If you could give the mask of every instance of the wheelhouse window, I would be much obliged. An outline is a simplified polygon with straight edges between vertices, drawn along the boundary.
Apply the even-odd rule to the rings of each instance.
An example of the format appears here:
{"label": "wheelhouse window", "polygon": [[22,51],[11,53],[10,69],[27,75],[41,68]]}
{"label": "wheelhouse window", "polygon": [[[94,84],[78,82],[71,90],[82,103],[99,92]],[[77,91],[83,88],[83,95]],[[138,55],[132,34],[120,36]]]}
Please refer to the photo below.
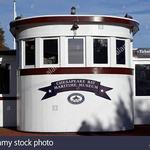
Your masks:
{"label": "wheelhouse window", "polygon": [[35,40],[33,39],[31,40],[25,41],[25,65],[35,65]]}
{"label": "wheelhouse window", "polygon": [[108,62],[108,40],[106,39],[94,39],[93,43],[94,55],[94,64],[107,64]]}
{"label": "wheelhouse window", "polygon": [[139,64],[135,65],[135,95],[138,96],[150,96],[150,64]]}
{"label": "wheelhouse window", "polygon": [[43,46],[44,60],[44,64],[58,64],[58,39],[44,39],[43,42]]}
{"label": "wheelhouse window", "polygon": [[125,40],[121,40],[117,39],[116,42],[116,60],[117,64],[125,64]]}
{"label": "wheelhouse window", "polygon": [[83,64],[84,62],[84,48],[83,39],[75,38],[71,38],[73,39],[68,39],[68,63],[71,64]]}
{"label": "wheelhouse window", "polygon": [[9,89],[10,77],[9,79],[10,74],[9,67],[11,65],[7,64],[3,65],[4,64],[0,64],[0,94],[9,94]]}

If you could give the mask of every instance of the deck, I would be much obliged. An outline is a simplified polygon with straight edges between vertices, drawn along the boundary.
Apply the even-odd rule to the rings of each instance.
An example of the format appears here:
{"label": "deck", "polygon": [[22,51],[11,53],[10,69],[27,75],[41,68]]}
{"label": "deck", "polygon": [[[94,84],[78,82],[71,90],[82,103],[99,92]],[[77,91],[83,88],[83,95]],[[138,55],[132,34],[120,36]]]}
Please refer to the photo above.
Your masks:
{"label": "deck", "polygon": [[135,125],[135,126],[134,130],[127,131],[111,132],[92,132],[76,133],[72,132],[66,133],[63,132],[59,133],[37,133],[25,132],[17,131],[17,129],[15,128],[0,128],[0,136],[95,136],[93,135],[98,136],[150,136],[150,125]]}

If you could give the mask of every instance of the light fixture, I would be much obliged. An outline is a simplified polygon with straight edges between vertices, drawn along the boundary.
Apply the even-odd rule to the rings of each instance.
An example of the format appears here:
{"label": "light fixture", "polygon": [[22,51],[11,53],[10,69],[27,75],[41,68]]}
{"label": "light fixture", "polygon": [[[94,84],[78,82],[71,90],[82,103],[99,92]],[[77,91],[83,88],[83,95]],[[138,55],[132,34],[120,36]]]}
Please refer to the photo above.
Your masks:
{"label": "light fixture", "polygon": [[71,15],[75,15],[76,13],[76,7],[73,6],[71,9]]}
{"label": "light fixture", "polygon": [[79,27],[77,23],[78,22],[74,22],[71,28],[72,31],[74,31],[78,29]]}

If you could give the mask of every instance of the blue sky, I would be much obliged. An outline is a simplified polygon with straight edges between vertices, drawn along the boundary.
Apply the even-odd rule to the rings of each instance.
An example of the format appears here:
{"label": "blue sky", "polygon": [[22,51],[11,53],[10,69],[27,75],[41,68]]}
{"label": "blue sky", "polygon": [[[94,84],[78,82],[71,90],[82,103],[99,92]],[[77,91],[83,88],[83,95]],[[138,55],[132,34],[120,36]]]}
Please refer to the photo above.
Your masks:
{"label": "blue sky", "polygon": [[[127,0],[129,1],[123,0],[16,0],[17,2],[17,13],[18,15],[22,15],[23,17],[36,16],[42,15],[61,14],[68,14],[70,13],[70,9],[72,6],[76,6],[78,14],[82,14],[111,15],[124,16],[126,12],[127,13],[128,13],[134,17],[140,24],[140,31],[135,35],[134,40],[134,47],[149,47],[150,49],[150,0]],[[7,47],[8,45],[11,49],[13,46],[13,38],[10,32],[9,31],[9,24],[11,20],[12,22],[13,16],[13,0],[0,0],[0,26],[2,26],[5,32],[5,36]]]}

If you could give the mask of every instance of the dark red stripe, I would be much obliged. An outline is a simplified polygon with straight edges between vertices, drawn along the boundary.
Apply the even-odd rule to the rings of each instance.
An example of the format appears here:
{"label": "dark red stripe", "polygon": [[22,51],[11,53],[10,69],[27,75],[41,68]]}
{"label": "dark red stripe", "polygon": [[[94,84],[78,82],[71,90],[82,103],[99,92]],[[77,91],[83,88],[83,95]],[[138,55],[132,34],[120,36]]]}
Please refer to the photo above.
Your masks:
{"label": "dark red stripe", "polygon": [[129,75],[133,75],[133,69],[129,68],[112,68],[108,67],[110,68],[104,67],[78,67],[72,68],[74,67],[69,67],[67,68],[40,68],[26,69],[22,69],[20,70],[20,74],[21,76],[34,75],[52,74],[120,74]]}
{"label": "dark red stripe", "polygon": [[0,100],[17,100],[17,97],[0,97]]}

